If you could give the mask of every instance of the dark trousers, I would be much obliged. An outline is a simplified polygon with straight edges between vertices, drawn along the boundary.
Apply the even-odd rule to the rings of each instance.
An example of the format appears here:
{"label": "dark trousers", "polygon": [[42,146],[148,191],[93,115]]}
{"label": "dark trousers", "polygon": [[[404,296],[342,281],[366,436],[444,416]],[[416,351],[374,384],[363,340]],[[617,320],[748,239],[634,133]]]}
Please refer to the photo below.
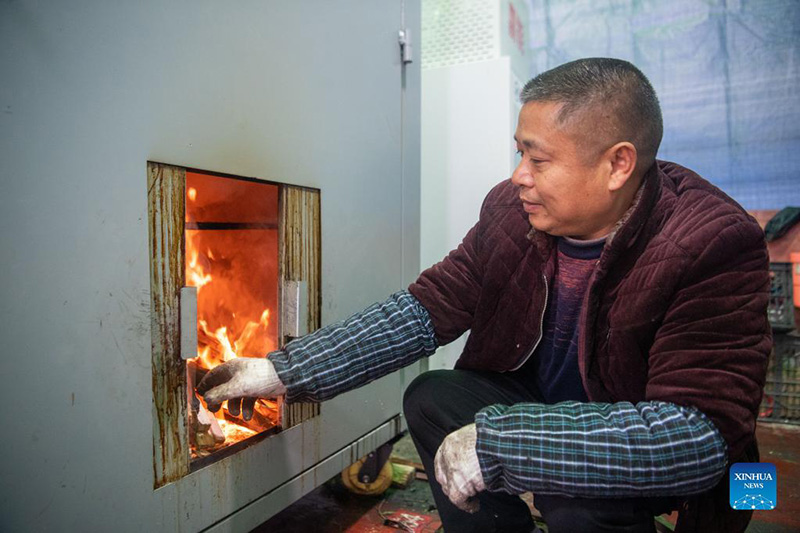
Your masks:
{"label": "dark trousers", "polygon": [[[404,412],[409,430],[427,473],[435,501],[446,532],[531,532],[535,527],[527,506],[517,495],[485,491],[479,494],[480,510],[472,515],[456,508],[443,493],[434,476],[434,457],[441,443],[448,434],[474,421],[475,413],[492,403],[509,405],[522,402],[541,402],[540,396],[530,380],[518,373],[502,373],[455,370],[437,370],[420,375],[407,388],[404,398]],[[542,514],[550,533],[607,532],[651,533],[655,531],[654,516],[671,510],[678,505],[674,498],[640,498],[594,499],[572,498],[539,494],[534,496],[536,506]]]}

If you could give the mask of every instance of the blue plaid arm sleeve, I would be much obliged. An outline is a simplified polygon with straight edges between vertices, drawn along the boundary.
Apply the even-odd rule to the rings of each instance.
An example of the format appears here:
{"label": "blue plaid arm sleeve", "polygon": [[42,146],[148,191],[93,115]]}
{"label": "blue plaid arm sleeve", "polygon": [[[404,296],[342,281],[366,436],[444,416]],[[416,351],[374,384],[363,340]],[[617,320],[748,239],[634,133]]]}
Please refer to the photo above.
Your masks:
{"label": "blue plaid arm sleeve", "polygon": [[306,401],[319,402],[363,385],[399,369],[435,352],[437,346],[433,326],[427,310],[408,291],[400,291],[341,322],[329,325],[289,343],[282,350],[271,352],[268,356],[287,389],[286,402]]}
{"label": "blue plaid arm sleeve", "polygon": [[610,404],[598,403],[564,402],[552,405],[522,403],[511,406],[493,405],[481,410],[476,416],[478,457],[487,488],[516,494],[526,492],[583,497],[640,497],[696,494],[712,488],[724,474],[727,461],[727,448],[724,440],[710,420],[697,409],[652,400],[634,405],[628,402]]}

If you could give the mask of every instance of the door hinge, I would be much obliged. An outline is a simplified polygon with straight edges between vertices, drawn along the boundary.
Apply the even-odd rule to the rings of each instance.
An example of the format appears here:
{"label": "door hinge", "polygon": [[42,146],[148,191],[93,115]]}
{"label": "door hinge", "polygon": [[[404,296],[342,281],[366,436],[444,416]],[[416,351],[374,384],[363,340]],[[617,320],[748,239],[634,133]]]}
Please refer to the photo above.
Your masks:
{"label": "door hinge", "polygon": [[308,332],[307,324],[308,320],[307,312],[308,292],[308,285],[306,281],[286,280],[283,286],[283,334],[288,337],[297,338],[307,334]]}
{"label": "door hinge", "polygon": [[413,62],[413,53],[411,41],[410,31],[407,27],[403,29],[399,30],[399,41],[401,57],[402,64],[407,64]]}
{"label": "door hinge", "polygon": [[180,289],[179,296],[180,344],[180,353],[183,360],[191,359],[198,356],[198,314],[197,287],[191,286],[185,286]]}

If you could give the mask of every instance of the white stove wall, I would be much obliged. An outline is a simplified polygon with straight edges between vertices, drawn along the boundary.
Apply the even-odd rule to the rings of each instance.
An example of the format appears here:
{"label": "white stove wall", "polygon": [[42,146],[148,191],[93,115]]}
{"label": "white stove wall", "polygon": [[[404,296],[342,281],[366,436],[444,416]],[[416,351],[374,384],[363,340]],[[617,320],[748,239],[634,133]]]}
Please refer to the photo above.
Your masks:
{"label": "white stove wall", "polygon": [[[323,325],[339,320],[414,280],[419,264],[419,62],[402,71],[397,38],[403,3],[412,35],[419,35],[419,2],[411,0],[363,0],[345,5],[321,1],[164,2],[38,1],[0,2],[0,306],[0,336],[3,340],[2,421],[3,449],[0,455],[0,531],[197,531],[221,521],[222,529],[245,528],[225,519],[295,476],[398,414],[403,383],[417,372],[411,368],[323,405],[322,418],[286,432],[154,492],[146,162],[150,160],[322,188]],[[325,480],[306,476],[298,492]]]}

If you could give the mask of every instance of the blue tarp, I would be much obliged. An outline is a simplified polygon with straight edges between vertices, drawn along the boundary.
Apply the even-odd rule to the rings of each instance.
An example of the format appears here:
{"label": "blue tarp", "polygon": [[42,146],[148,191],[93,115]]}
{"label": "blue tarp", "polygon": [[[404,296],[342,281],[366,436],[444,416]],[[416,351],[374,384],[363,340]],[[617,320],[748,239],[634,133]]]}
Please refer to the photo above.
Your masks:
{"label": "blue tarp", "polygon": [[666,130],[658,157],[688,166],[714,183],[748,209],[776,209],[788,205],[800,205],[800,27],[800,2],[796,0],[603,0],[531,0],[530,37],[533,75],[576,58],[602,56],[626,59],[637,65],[650,79],[660,97]]}

